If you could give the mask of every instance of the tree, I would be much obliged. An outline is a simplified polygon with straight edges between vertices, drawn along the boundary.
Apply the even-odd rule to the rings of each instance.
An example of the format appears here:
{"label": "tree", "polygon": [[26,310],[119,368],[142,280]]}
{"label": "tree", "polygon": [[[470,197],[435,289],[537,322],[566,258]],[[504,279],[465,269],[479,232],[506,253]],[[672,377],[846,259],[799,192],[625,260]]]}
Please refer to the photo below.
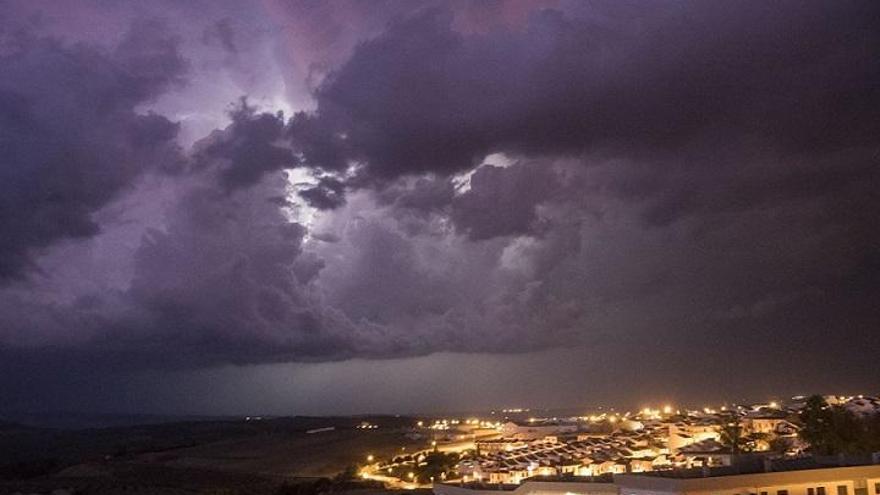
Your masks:
{"label": "tree", "polygon": [[769,440],[769,447],[772,452],[783,453],[787,451],[791,447],[791,443],[790,439],[782,436],[778,436]]}
{"label": "tree", "polygon": [[749,442],[747,437],[744,433],[744,428],[738,416],[732,416],[721,426],[720,437],[720,442],[731,450],[731,452],[734,456],[746,451],[750,450]]}
{"label": "tree", "polygon": [[835,449],[835,442],[832,437],[831,425],[833,420],[831,408],[822,397],[814,395],[808,398],[805,405],[799,416],[803,426],[798,435],[810,445],[810,450],[819,454],[833,454]]}
{"label": "tree", "polygon": [[459,456],[454,453],[432,452],[425,457],[423,462],[415,468],[415,473],[419,482],[424,483],[430,482],[432,479],[439,480],[443,478],[443,474],[454,470],[459,460]]}
{"label": "tree", "polygon": [[874,425],[879,421],[876,414],[863,418],[859,417],[845,407],[829,405],[821,396],[811,396],[799,416],[803,426],[799,434],[802,439],[810,445],[810,452],[820,455],[855,454],[871,453],[880,447],[880,425],[875,429]]}
{"label": "tree", "polygon": [[772,450],[772,443],[775,439],[773,435],[761,432],[755,432],[748,435],[745,439],[745,446],[744,451],[758,451],[770,449]]}

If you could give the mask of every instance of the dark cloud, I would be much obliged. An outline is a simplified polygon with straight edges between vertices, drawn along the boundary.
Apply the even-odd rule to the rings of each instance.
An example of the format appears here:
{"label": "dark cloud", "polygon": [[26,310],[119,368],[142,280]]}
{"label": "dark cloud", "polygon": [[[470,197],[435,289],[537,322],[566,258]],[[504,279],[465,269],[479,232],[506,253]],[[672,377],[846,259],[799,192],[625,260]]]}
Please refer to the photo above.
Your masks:
{"label": "dark cloud", "polygon": [[512,27],[521,25],[530,12],[542,6],[551,6],[559,2],[555,0],[541,0],[530,2],[503,0],[486,0],[478,2],[467,0],[385,0],[378,2],[366,2],[359,0],[343,0],[331,2],[316,2],[308,0],[268,0],[263,4],[268,6],[274,26],[280,26],[280,34],[285,46],[288,88],[303,88],[311,91],[318,87],[327,75],[348,59],[355,47],[363,41],[377,37],[385,31],[389,22],[415,14],[426,9],[439,8],[451,10],[454,27],[464,32],[484,32],[500,26]]}
{"label": "dark cloud", "polygon": [[299,196],[311,206],[320,210],[328,210],[340,207],[345,203],[345,183],[332,177],[321,177],[315,186],[302,189],[298,192]]}
{"label": "dark cloud", "polygon": [[177,357],[192,360],[251,360],[246,356],[282,354],[301,347],[301,339],[321,334],[320,323],[314,315],[312,305],[291,272],[300,253],[305,229],[298,224],[286,221],[278,208],[262,199],[278,186],[267,185],[230,197],[221,190],[195,184],[182,198],[171,214],[166,232],[151,232],[135,255],[135,269],[130,291],[133,304],[137,309],[129,326],[143,328],[143,339],[157,339],[161,347],[172,344],[178,347]]}
{"label": "dark cloud", "polygon": [[[310,285],[326,265],[322,257],[302,251],[308,228],[289,218],[291,201],[277,201],[290,196],[289,177],[279,169],[291,167],[294,162],[289,148],[279,143],[284,127],[282,116],[259,112],[243,102],[230,114],[232,123],[194,145],[195,169],[182,182],[174,203],[167,209],[163,229],[149,232],[134,254],[133,276],[125,297],[130,309],[117,324],[134,332],[125,337],[131,350],[157,348],[142,356],[151,367],[169,361],[172,365],[196,366],[220,362],[254,362],[284,360],[338,359],[355,353],[359,343],[354,335],[344,336],[345,324],[329,312]],[[318,184],[333,191],[342,184],[328,178]],[[165,358],[166,346],[176,347],[173,360]]]}
{"label": "dark cloud", "polygon": [[388,207],[389,214],[395,218],[403,232],[409,235],[432,232],[436,235],[443,236],[445,230],[443,225],[432,220],[439,218],[446,218],[449,214],[456,187],[453,181],[448,178],[433,176],[424,176],[420,177],[404,179],[385,184],[373,191],[374,198],[381,207]]}
{"label": "dark cloud", "polygon": [[453,200],[452,218],[458,228],[474,240],[487,239],[500,236],[533,234],[540,233],[543,227],[536,208],[543,202],[559,196],[562,186],[552,170],[544,162],[535,164],[515,164],[508,168],[486,165],[477,168],[470,179],[470,189]]}
{"label": "dark cloud", "polygon": [[317,112],[295,118],[292,129],[309,164],[331,170],[342,170],[351,162],[361,164],[366,179],[379,180],[426,172],[452,173],[470,168],[493,151],[533,154],[573,154],[610,149],[633,158],[677,153],[695,143],[711,143],[723,154],[734,152],[728,143],[751,139],[758,149],[815,150],[871,145],[878,130],[877,68],[871,23],[877,8],[874,2],[804,3],[713,5],[696,2],[641,10],[610,3],[590,4],[590,15],[549,10],[534,13],[525,28],[464,35],[454,30],[450,13],[432,9],[393,23],[383,35],[357,46],[350,60],[329,75],[316,92]]}
{"label": "dark cloud", "polygon": [[425,176],[416,178],[411,181],[395,181],[377,190],[376,195],[379,202],[384,205],[392,205],[398,210],[403,210],[433,213],[443,212],[451,203],[455,194],[455,184],[446,178]]}
{"label": "dark cloud", "polygon": [[176,169],[181,161],[175,140],[178,125],[159,115],[137,112],[138,106],[151,101],[170,86],[180,82],[185,65],[177,51],[177,41],[156,22],[143,22],[135,25],[120,45],[112,51],[62,43],[50,38],[42,38],[19,32],[6,36],[0,63],[0,170],[0,279],[18,278],[36,267],[34,257],[40,250],[64,239],[89,238],[101,229],[92,216],[130,186],[134,179],[146,170],[160,168]]}
{"label": "dark cloud", "polygon": [[296,166],[297,160],[292,150],[283,138],[285,127],[283,114],[258,113],[255,107],[249,106],[246,100],[242,99],[229,113],[233,124],[223,130],[214,131],[208,138],[196,143],[195,160],[196,167],[203,168],[211,166],[217,171],[221,183],[228,190],[251,186],[258,182],[266,173]]}
{"label": "dark cloud", "polygon": [[[178,126],[149,107],[189,109],[171,92],[183,68],[173,37],[142,24],[114,48],[99,49],[24,36],[3,44],[0,108],[4,152],[0,204],[0,276],[10,279],[0,291],[0,377],[82,368],[95,375],[146,368],[198,368],[221,364],[392,358],[447,352],[513,353],[579,346],[584,352],[569,391],[588,378],[622,387],[724,385],[732,368],[748,368],[750,384],[771,372],[784,385],[808,383],[804,377],[779,377],[786,370],[833,354],[836,379],[877,377],[864,350],[877,348],[877,198],[880,107],[876,2],[562,3],[549,10],[523,2],[427,2],[271,3],[274,22],[287,27],[274,50],[309,66],[316,107],[286,117],[242,101],[183,159],[175,144]],[[220,63],[242,87],[258,88],[265,65],[253,36],[265,22],[224,13],[196,23],[204,63],[192,65],[204,85]],[[534,369],[535,388],[553,390],[552,361]],[[52,277],[21,277],[34,262]],[[171,173],[142,176],[150,168]]]}

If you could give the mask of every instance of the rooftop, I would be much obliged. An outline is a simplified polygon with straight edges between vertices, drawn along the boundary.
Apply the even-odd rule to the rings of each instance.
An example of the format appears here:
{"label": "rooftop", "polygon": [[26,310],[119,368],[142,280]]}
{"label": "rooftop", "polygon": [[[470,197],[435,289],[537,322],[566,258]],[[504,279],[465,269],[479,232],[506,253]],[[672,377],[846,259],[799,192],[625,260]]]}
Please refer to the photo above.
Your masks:
{"label": "rooftop", "polygon": [[805,462],[787,463],[771,464],[771,472],[760,469],[750,469],[746,466],[741,465],[734,467],[711,469],[706,473],[699,469],[615,475],[614,480],[616,484],[631,488],[651,489],[669,491],[710,490],[736,489],[746,486],[756,487],[792,484],[819,483],[844,479],[871,478],[880,478],[880,465],[874,464],[847,466],[832,466],[818,462]]}
{"label": "rooftop", "polygon": [[701,468],[655,471],[639,473],[640,476],[685,479],[730,476],[752,474],[774,473],[847,467],[870,467],[876,469],[880,472],[880,465],[874,464],[870,455],[841,457],[833,456],[812,456],[789,459],[770,459],[760,454],[741,454],[734,465],[728,466],[713,467],[706,470]]}

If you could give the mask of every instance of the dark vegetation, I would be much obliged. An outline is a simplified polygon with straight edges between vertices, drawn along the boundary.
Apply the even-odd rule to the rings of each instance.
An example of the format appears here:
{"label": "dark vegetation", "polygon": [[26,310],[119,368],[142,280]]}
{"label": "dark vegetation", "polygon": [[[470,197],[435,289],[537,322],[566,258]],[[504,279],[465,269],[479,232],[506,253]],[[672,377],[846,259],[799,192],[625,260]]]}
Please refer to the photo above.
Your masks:
{"label": "dark vegetation", "polygon": [[805,407],[800,414],[800,419],[802,426],[800,433],[801,438],[810,444],[810,451],[816,455],[834,455],[847,454],[852,455],[867,454],[880,451],[880,414],[859,415],[841,406],[828,404],[821,396],[813,396],[808,399]]}
{"label": "dark vegetation", "polygon": [[[720,443],[728,447],[733,455],[752,452],[758,450],[760,442],[770,442],[772,436],[762,433],[756,433],[746,434],[745,427],[739,417],[731,415],[721,427],[720,438]],[[771,442],[771,450],[779,451],[783,450],[787,447],[778,442],[775,445]]]}
{"label": "dark vegetation", "polygon": [[447,453],[435,451],[426,455],[425,459],[415,467],[413,471],[417,480],[421,483],[429,483],[435,480],[439,481],[445,478],[445,474],[453,471],[459,461],[459,455],[456,453]]}

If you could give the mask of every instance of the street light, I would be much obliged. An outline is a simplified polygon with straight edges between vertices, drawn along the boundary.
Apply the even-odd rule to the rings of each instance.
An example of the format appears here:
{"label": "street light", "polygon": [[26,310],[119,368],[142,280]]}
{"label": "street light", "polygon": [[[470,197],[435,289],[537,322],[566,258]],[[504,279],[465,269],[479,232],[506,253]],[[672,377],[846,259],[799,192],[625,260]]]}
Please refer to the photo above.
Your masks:
{"label": "street light", "polygon": [[367,462],[368,462],[372,463],[374,460],[374,456],[372,454],[368,454],[370,455],[367,455]]}

